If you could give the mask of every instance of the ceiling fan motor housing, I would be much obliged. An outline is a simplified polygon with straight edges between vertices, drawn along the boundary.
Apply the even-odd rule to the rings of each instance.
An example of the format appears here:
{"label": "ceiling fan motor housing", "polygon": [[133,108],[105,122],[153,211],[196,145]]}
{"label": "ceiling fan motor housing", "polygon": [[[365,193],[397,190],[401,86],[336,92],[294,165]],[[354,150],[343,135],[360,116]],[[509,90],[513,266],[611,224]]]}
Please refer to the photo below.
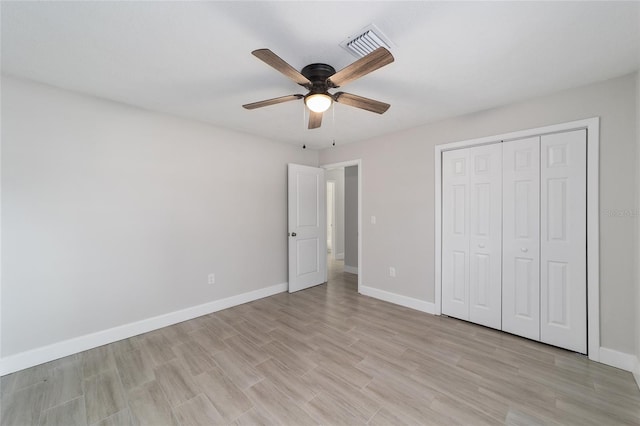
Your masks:
{"label": "ceiling fan motor housing", "polygon": [[309,94],[323,93],[327,93],[328,87],[326,79],[335,74],[336,70],[330,65],[321,63],[315,63],[305,66],[301,71],[302,75],[312,82],[312,86]]}

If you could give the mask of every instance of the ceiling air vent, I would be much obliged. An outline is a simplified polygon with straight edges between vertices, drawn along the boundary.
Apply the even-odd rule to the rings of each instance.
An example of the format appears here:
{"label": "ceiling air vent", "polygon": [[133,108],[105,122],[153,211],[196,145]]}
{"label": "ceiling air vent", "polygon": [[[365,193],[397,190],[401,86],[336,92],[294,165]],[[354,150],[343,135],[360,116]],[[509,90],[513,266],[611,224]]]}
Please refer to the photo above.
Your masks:
{"label": "ceiling air vent", "polygon": [[359,58],[365,56],[380,47],[384,47],[390,50],[391,42],[373,23],[363,29],[355,35],[349,37],[339,44],[341,47],[348,51],[353,55]]}

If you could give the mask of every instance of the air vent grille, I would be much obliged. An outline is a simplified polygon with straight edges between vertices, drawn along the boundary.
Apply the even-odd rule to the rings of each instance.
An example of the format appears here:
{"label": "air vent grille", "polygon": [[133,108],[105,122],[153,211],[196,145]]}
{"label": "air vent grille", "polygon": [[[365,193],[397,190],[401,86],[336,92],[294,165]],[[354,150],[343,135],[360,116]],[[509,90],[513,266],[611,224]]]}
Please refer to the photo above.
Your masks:
{"label": "air vent grille", "polygon": [[352,54],[357,57],[363,57],[380,47],[384,47],[390,50],[390,42],[374,24],[369,25],[371,26],[366,27],[357,34],[348,38],[339,45]]}

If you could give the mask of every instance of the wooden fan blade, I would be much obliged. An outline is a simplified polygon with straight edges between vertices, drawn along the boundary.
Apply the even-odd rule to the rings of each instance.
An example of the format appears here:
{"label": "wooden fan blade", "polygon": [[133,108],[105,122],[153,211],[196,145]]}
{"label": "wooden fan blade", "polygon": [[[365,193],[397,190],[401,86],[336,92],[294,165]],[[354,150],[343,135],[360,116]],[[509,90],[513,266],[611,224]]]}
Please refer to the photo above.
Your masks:
{"label": "wooden fan blade", "polygon": [[390,106],[390,104],[385,103],[371,99],[347,93],[343,92],[339,92],[334,95],[334,99],[336,102],[344,104],[358,108],[367,110],[375,113],[382,114],[388,110]]}
{"label": "wooden fan blade", "polygon": [[286,76],[298,84],[308,88],[312,86],[311,81],[269,49],[259,49],[253,51],[252,54],[261,60]]}
{"label": "wooden fan blade", "polygon": [[313,129],[318,128],[320,127],[322,122],[323,114],[321,111],[320,113],[316,112],[310,111],[308,129]]}
{"label": "wooden fan blade", "polygon": [[263,107],[281,103],[289,101],[296,100],[303,98],[304,96],[300,94],[296,94],[292,95],[289,95],[256,102],[248,104],[243,105],[244,108],[250,110]]}
{"label": "wooden fan blade", "polygon": [[337,87],[342,86],[371,72],[376,70],[394,61],[393,55],[384,47],[380,47],[371,53],[358,60],[339,71],[327,79],[327,84],[331,87]]}

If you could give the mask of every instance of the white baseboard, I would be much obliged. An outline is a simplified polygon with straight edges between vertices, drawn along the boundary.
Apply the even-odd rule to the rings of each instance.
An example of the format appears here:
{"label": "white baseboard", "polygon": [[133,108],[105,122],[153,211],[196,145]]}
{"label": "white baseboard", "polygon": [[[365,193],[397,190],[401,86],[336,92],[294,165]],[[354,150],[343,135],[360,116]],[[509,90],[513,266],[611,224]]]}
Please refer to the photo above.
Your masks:
{"label": "white baseboard", "polygon": [[289,283],[282,283],[268,287],[195,306],[101,331],[82,336],[23,352],[0,359],[0,376],[47,362],[90,349],[188,320],[235,306],[287,291]]}
{"label": "white baseboard", "polygon": [[336,253],[334,257],[336,261],[337,260],[343,260],[344,258],[344,253]]}
{"label": "white baseboard", "polygon": [[350,273],[353,274],[358,274],[358,267],[348,266],[350,265],[344,265],[344,272]]}
{"label": "white baseboard", "polygon": [[638,358],[634,355],[621,352],[611,349],[603,347],[600,347],[599,354],[599,362],[611,366],[634,373],[637,381],[637,373],[636,373],[638,366]]}
{"label": "white baseboard", "polygon": [[359,291],[361,294],[392,303],[413,309],[431,314],[435,314],[435,304],[433,303],[413,298],[366,286],[360,286]]}

